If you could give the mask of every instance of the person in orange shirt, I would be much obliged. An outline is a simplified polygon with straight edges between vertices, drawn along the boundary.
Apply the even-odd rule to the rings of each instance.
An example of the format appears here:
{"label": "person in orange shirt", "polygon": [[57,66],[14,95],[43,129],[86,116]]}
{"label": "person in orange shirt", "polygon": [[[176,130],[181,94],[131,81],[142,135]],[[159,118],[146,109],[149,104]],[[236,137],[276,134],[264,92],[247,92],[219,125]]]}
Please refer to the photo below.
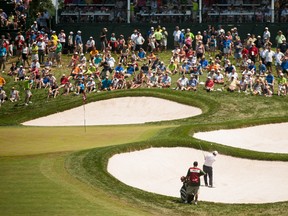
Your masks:
{"label": "person in orange shirt", "polygon": [[5,79],[0,75],[0,88],[2,88],[6,83]]}
{"label": "person in orange shirt", "polygon": [[216,72],[219,68],[220,69],[218,64],[215,63],[215,61],[211,61],[211,64],[209,65],[208,69],[209,73],[213,68]]}

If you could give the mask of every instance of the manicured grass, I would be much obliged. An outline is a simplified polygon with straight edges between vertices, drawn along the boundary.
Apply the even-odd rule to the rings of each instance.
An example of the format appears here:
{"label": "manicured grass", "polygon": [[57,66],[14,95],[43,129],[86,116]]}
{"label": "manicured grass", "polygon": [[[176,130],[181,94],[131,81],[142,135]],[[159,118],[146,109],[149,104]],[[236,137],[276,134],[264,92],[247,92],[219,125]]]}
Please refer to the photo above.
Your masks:
{"label": "manicured grass", "polygon": [[[181,204],[178,199],[145,192],[125,185],[112,177],[106,170],[108,160],[113,154],[147,148],[164,146],[169,147],[180,146],[200,149],[199,143],[205,151],[217,150],[222,154],[251,159],[288,161],[288,154],[263,153],[229,147],[192,138],[193,132],[243,127],[269,123],[288,122],[288,97],[282,97],[274,96],[270,98],[225,92],[214,92],[206,93],[200,86],[198,92],[182,92],[169,89],[143,89],[96,93],[88,94],[87,103],[116,97],[135,96],[147,96],[158,97],[198,107],[204,111],[202,115],[185,119],[152,123],[142,125],[122,126],[87,127],[86,134],[83,127],[27,127],[18,125],[25,121],[82,105],[82,97],[70,95],[47,100],[47,90],[33,90],[33,104],[26,107],[23,102],[23,90],[21,94],[22,101],[15,103],[5,103],[0,110],[0,172],[0,215],[108,215],[226,215],[288,215],[288,202],[252,205],[236,205],[202,202],[197,207]],[[7,89],[13,85],[20,90],[23,86],[22,82],[14,83],[6,75]],[[57,79],[64,73],[69,74],[68,68],[52,69]],[[167,63],[171,53],[167,51],[158,55]],[[172,76],[174,87],[179,75]],[[69,59],[64,55],[64,66]],[[205,79],[204,75],[201,80]]]}
{"label": "manicured grass", "polygon": [[23,157],[5,157],[0,159],[0,191],[0,209],[1,215],[9,216],[20,215],[73,215],[77,216],[82,215],[97,215],[101,216],[110,215],[149,215],[149,214],[133,205],[124,202],[120,199],[116,199],[107,195],[106,193],[90,185],[85,184],[77,180],[67,173],[64,164],[67,154],[59,154]]}
{"label": "manicured grass", "polygon": [[86,133],[84,127],[0,127],[0,131],[2,138],[0,142],[0,156],[4,156],[27,155],[60,152],[74,151],[92,148],[114,145],[118,145],[122,143],[133,142],[143,140],[155,135],[162,129],[169,126],[136,125],[134,126],[117,126],[95,127],[92,126],[86,127]]}

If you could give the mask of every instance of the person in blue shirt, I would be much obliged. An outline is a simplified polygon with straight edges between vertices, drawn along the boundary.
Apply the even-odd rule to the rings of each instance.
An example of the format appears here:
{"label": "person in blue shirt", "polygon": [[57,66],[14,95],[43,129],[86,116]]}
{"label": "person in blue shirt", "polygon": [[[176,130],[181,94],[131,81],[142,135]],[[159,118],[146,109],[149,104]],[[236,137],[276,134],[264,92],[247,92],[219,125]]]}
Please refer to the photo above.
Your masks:
{"label": "person in blue shirt", "polygon": [[231,53],[231,45],[232,41],[226,36],[223,41],[223,52],[226,57],[228,57]]}
{"label": "person in blue shirt", "polygon": [[256,67],[254,62],[252,60],[250,64],[248,64],[248,68],[251,72],[256,73]]}
{"label": "person in blue shirt", "polygon": [[281,64],[281,66],[283,73],[288,73],[288,59],[285,59],[285,57]]}
{"label": "person in blue shirt", "polygon": [[78,31],[76,36],[75,37],[75,44],[76,50],[74,51],[77,51],[79,53],[83,53],[83,43],[81,33],[81,31]]}
{"label": "person in blue shirt", "polygon": [[266,66],[262,61],[261,59],[259,62],[259,67],[258,65],[260,75],[261,75],[265,74],[267,70]]}
{"label": "person in blue shirt", "polygon": [[204,55],[201,60],[199,62],[201,65],[202,69],[207,69],[209,63],[207,59],[206,60]]}
{"label": "person in blue shirt", "polygon": [[137,60],[142,61],[148,59],[146,57],[146,53],[143,48],[139,48],[141,49],[139,50]]}
{"label": "person in blue shirt", "polygon": [[114,69],[115,72],[124,72],[124,68],[122,67],[122,63],[119,63]]}
{"label": "person in blue shirt", "polygon": [[85,89],[85,87],[84,83],[82,79],[81,78],[78,82],[78,84],[76,94],[78,95],[84,93]]}
{"label": "person in blue shirt", "polygon": [[6,65],[6,59],[7,53],[6,49],[3,45],[3,43],[0,47],[0,71],[2,67],[2,73],[6,72],[5,71]]}
{"label": "person in blue shirt", "polygon": [[272,71],[269,71],[267,77],[266,75],[266,80],[268,85],[270,88],[272,92],[273,95],[274,92],[274,83],[275,79],[273,73],[272,75]]}
{"label": "person in blue shirt", "polygon": [[108,74],[101,82],[101,90],[106,91],[110,91],[111,89],[112,81],[110,80]]}

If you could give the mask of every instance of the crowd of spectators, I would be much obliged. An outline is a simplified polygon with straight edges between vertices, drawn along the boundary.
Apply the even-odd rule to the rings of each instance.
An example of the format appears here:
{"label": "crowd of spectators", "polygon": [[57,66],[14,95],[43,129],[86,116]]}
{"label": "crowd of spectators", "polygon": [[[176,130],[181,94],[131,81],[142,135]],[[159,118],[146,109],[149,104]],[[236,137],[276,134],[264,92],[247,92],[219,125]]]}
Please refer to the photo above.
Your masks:
{"label": "crowd of spectators", "polygon": [[7,3],[13,6],[13,9],[10,11],[6,11],[1,8],[0,9],[0,28],[5,29],[16,30],[20,30],[24,31],[26,26],[27,13],[29,6],[29,0],[13,0],[9,1],[6,1]]}
{"label": "crowd of spectators", "polygon": [[[269,97],[276,95],[286,95],[287,91],[288,55],[286,38],[280,29],[275,38],[271,38],[271,34],[268,28],[263,29],[263,34],[256,36],[247,32],[246,38],[240,38],[236,27],[225,31],[221,25],[217,28],[210,26],[203,32],[194,32],[190,29],[182,29],[176,26],[174,31],[169,33],[164,26],[151,27],[144,36],[137,28],[132,32],[130,36],[126,38],[121,34],[113,32],[109,33],[108,28],[103,28],[99,36],[100,47],[96,47],[95,37],[91,36],[87,41],[82,38],[82,31],[73,32],[53,31],[46,33],[41,31],[40,27],[35,26],[37,20],[24,35],[20,31],[14,39],[15,43],[10,46],[4,34],[1,38],[0,55],[0,69],[3,73],[0,77],[0,97],[1,103],[5,102],[9,97],[12,102],[18,101],[22,90],[14,88],[6,89],[5,75],[13,77],[12,82],[22,82],[25,89],[25,105],[31,104],[32,92],[41,89],[47,89],[47,97],[56,97],[60,95],[77,95],[101,91],[110,91],[120,89],[143,88],[172,88],[176,90],[189,91],[206,90],[207,92],[220,91],[236,92],[255,95],[263,95]],[[161,59],[158,54],[166,50],[167,46],[167,40],[174,40],[174,47],[168,59]],[[63,65],[62,56],[63,49],[67,49],[70,60],[68,64]],[[60,69],[66,72],[58,79]],[[11,60],[10,65],[6,66],[8,56]],[[6,96],[6,91],[11,93]],[[16,62],[12,60],[16,58]]]}
{"label": "crowd of spectators", "polygon": [[[238,23],[257,22],[261,23],[266,22],[272,22],[272,17],[274,13],[274,22],[288,22],[288,7],[286,1],[275,0],[274,11],[272,11],[271,5],[271,1],[267,0],[254,0],[250,1],[246,0],[234,0],[230,1],[224,0],[202,0],[202,7],[199,6],[199,0],[141,0],[132,2],[130,11],[131,17],[131,22],[165,23],[170,22],[174,23],[185,22],[199,22],[199,10],[201,9],[202,18],[201,21],[205,23],[211,22],[228,23]],[[93,1],[71,1],[65,1],[64,8],[60,11],[61,17],[60,22],[125,22],[127,15],[127,1],[104,1],[99,0]],[[99,12],[94,15],[87,12]]]}

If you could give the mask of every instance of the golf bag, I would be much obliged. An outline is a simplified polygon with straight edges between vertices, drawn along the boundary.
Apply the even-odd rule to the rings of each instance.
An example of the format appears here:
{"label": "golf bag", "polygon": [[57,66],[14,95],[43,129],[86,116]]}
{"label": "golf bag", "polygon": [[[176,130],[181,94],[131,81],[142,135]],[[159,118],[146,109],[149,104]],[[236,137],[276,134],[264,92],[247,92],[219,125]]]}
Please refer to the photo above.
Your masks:
{"label": "golf bag", "polygon": [[188,183],[188,181],[186,177],[182,176],[181,179],[181,180],[183,183],[183,184],[180,190],[180,196],[182,201],[186,203],[187,201],[187,203],[191,203],[194,198],[194,195],[190,196],[192,195],[188,196],[186,191]]}

